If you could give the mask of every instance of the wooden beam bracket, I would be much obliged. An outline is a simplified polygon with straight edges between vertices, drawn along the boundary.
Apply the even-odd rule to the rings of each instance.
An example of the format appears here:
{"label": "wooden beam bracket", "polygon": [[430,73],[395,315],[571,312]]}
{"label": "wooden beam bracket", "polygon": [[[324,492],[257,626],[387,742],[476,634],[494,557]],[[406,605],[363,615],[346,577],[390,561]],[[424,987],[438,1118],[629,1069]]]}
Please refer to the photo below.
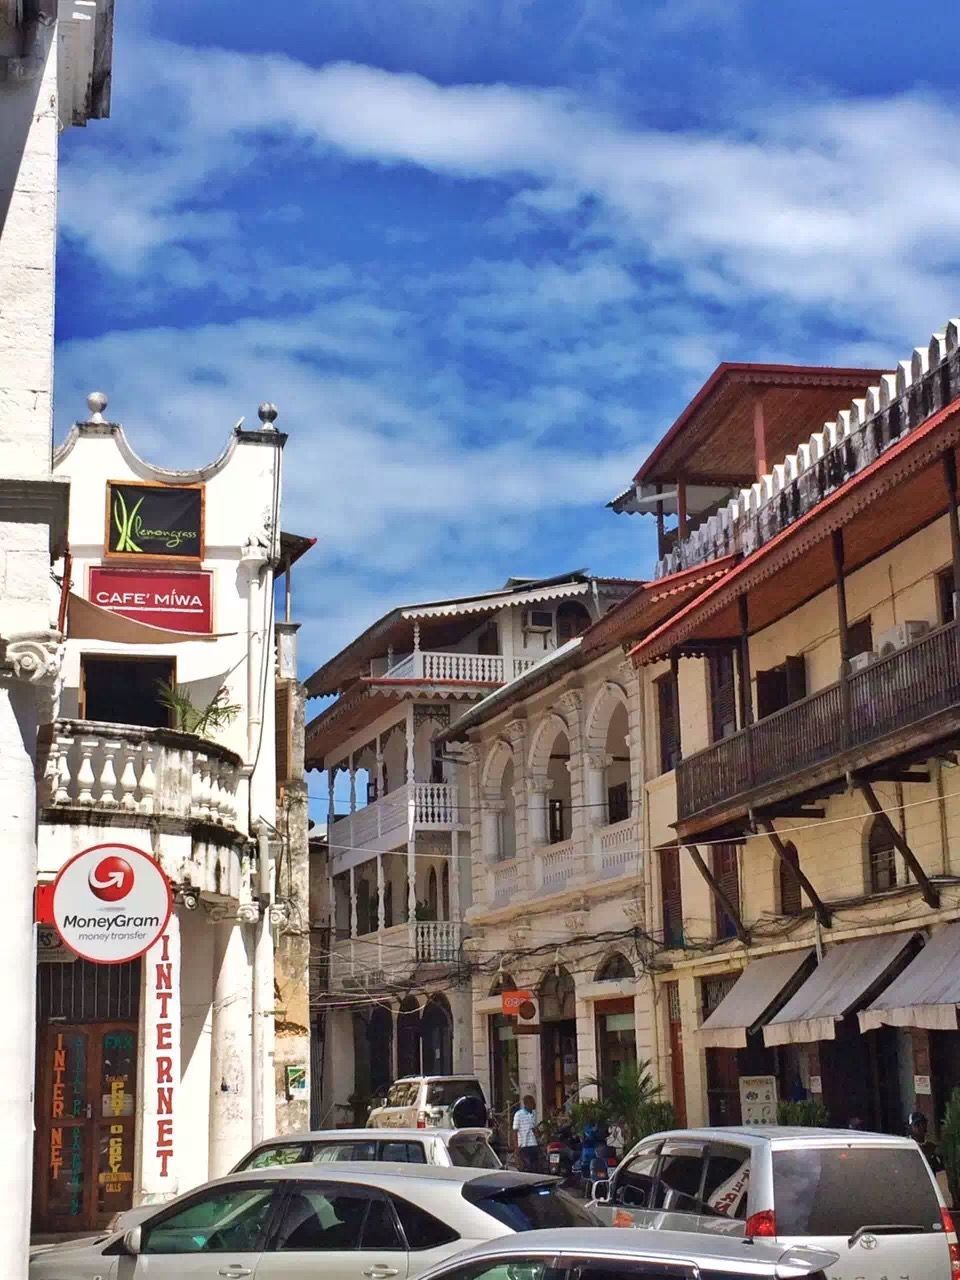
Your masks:
{"label": "wooden beam bracket", "polygon": [[880,804],[869,780],[861,774],[851,775],[854,785],[861,791],[872,814],[885,825],[894,845],[901,854],[915,878],[920,889],[924,901],[930,908],[938,908],[941,902],[940,893],[930,880],[916,856],[889,815]]}
{"label": "wooden beam bracket", "polygon": [[749,945],[750,939],[749,931],[745,927],[739,912],[735,907],[707,865],[697,845],[688,843],[686,847],[699,871],[708,885],[718,904],[734,925],[735,932],[738,939],[743,945]]}
{"label": "wooden beam bracket", "polygon": [[832,924],[832,912],[822,900],[807,876],[787,855],[785,846],[772,821],[759,819],[756,827],[766,832],[782,867],[786,868],[788,873],[806,894],[812,905],[816,919],[823,927],[830,928]]}

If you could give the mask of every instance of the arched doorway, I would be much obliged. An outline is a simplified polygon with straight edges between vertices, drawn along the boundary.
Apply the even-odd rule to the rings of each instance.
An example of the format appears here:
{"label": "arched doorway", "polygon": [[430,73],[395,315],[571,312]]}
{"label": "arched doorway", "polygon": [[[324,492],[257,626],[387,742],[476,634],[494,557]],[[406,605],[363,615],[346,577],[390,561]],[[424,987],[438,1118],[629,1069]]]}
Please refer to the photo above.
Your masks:
{"label": "arched doorway", "polygon": [[[512,1115],[520,1100],[519,1071],[519,1058],[514,1019],[499,1012],[487,1017],[491,1097],[492,1118],[500,1142],[505,1148],[509,1143]],[[506,991],[516,990],[516,983],[510,974],[500,974],[490,988],[489,996],[497,996]]]}
{"label": "arched doorway", "polygon": [[419,1003],[415,997],[406,997],[400,1003],[397,1019],[396,1034],[396,1074],[398,1078],[407,1076],[420,1074],[420,1016]]}
{"label": "arched doorway", "polygon": [[[596,1001],[594,1007],[595,1036],[599,1079],[602,1093],[620,1077],[636,1077],[638,1057],[637,1053],[635,1003],[633,994],[618,994]],[[596,974],[596,981],[616,983],[632,980],[635,976],[633,965],[621,951],[615,951],[604,959]]]}
{"label": "arched doorway", "polygon": [[426,918],[435,922],[439,917],[439,894],[437,873],[435,868],[431,867],[428,874],[427,893],[427,906],[428,914]]}
{"label": "arched doorway", "polygon": [[393,1018],[389,1009],[382,1005],[375,1005],[370,1012],[367,1027],[368,1050],[370,1067],[370,1092],[376,1100],[386,1095],[393,1078],[391,1049],[393,1038]]}
{"label": "arched doorway", "polygon": [[443,995],[433,995],[428,1001],[421,1015],[420,1030],[422,1072],[426,1075],[450,1075],[453,1070],[453,1039],[452,1016],[448,1002]]}
{"label": "arched doorway", "polygon": [[541,1063],[543,1098],[543,1110],[545,1114],[560,1112],[578,1086],[576,1002],[574,980],[564,966],[556,966],[548,971],[540,983],[539,992],[541,1027]]}
{"label": "arched doorway", "polygon": [[590,614],[583,605],[575,601],[564,601],[557,607],[556,618],[557,642],[559,646],[582,634],[591,624],[592,620]]}

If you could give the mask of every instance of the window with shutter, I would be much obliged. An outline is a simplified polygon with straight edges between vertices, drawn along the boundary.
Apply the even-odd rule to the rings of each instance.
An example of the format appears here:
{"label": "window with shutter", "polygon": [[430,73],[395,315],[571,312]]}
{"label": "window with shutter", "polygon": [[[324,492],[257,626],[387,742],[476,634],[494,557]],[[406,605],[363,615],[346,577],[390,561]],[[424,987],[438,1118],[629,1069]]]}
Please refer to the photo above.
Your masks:
{"label": "window with shutter", "polygon": [[292,685],[286,682],[279,682],[276,686],[275,694],[276,726],[276,775],[278,786],[291,780],[292,760],[292,728],[293,708]]}
{"label": "window with shutter", "polygon": [[872,823],[869,839],[869,876],[871,892],[882,892],[897,887],[897,870],[895,848],[888,829],[885,823],[877,819]]}
{"label": "window with shutter", "polygon": [[[724,843],[713,845],[711,850],[712,872],[718,884],[723,890],[738,914],[741,910],[737,845]],[[720,906],[719,901],[714,901],[715,933],[718,940],[734,937],[736,933],[736,924]]]}
{"label": "window with shutter", "polygon": [[757,711],[759,719],[764,719],[787,706],[806,697],[806,675],[805,660],[802,655],[790,655],[777,667],[757,672]]}
{"label": "window with shutter", "polygon": [[[782,860],[778,858],[780,903],[780,910],[783,915],[793,916],[799,915],[802,909],[801,891],[799,883],[784,865]],[[799,856],[796,847],[791,841],[784,845],[784,854],[787,860],[795,867],[799,867]]]}
{"label": "window with shutter", "polygon": [[733,734],[737,731],[735,674],[733,651],[711,653],[709,660],[712,740],[717,741]]}
{"label": "window with shutter", "polygon": [[667,674],[659,678],[655,683],[657,697],[660,773],[667,773],[676,767],[678,754],[677,743],[678,738],[671,676]]}
{"label": "window with shutter", "polygon": [[662,919],[663,923],[663,940],[665,948],[683,946],[683,913],[679,851],[675,846],[659,850]]}

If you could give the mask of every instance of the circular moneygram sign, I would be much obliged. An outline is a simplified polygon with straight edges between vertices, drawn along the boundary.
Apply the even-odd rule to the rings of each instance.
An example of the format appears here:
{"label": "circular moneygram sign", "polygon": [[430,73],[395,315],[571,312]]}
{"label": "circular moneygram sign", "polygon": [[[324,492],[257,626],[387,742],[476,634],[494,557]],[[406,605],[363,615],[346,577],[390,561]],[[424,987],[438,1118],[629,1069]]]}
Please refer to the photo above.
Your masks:
{"label": "circular moneygram sign", "polygon": [[127,962],[143,954],[162,936],[172,911],[172,896],[169,882],[156,861],[148,854],[131,846],[109,843],[94,846],[74,856],[61,869],[54,883],[52,895],[52,910],[55,926],[65,945],[82,958],[95,963],[116,964]]}

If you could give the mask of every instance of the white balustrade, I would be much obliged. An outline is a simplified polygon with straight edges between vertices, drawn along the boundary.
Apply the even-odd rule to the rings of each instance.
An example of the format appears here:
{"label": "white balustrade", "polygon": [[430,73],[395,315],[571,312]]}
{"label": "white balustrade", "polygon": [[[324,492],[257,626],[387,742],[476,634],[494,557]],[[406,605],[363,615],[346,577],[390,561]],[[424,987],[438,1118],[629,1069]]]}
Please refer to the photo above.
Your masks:
{"label": "white balustrade", "polygon": [[350,814],[339,818],[331,828],[331,850],[335,856],[347,856],[351,850],[364,851],[389,848],[405,841],[411,816],[410,807],[413,802],[413,821],[417,829],[450,830],[460,824],[457,787],[447,783],[415,783],[412,789],[409,784],[398,788]]}
{"label": "white balustrade", "polygon": [[559,843],[542,847],[537,856],[539,886],[548,891],[556,891],[565,887],[578,873],[580,860],[573,839]]}
{"label": "white balustrade", "polygon": [[43,808],[76,808],[196,821],[235,829],[237,821],[237,790],[240,774],[240,760],[228,752],[185,734],[120,725],[98,726],[94,722],[56,721],[45,760],[41,791]]}
{"label": "white balustrade", "polygon": [[492,655],[446,651],[417,650],[396,660],[381,673],[384,679],[424,679],[444,683],[467,683],[500,684],[517,677],[542,660],[546,653],[535,656],[506,658],[502,655]]}
{"label": "white balustrade", "polygon": [[607,878],[630,874],[632,872],[640,873],[641,865],[639,846],[639,827],[636,817],[630,817],[617,823],[605,826],[597,830],[594,837],[594,871],[600,875]]}
{"label": "white balustrade", "polygon": [[420,921],[416,927],[416,960],[435,963],[452,963],[458,959],[461,939],[461,924],[456,921]]}
{"label": "white balustrade", "polygon": [[457,824],[458,818],[457,790],[453,785],[445,783],[416,783],[415,788],[416,801],[415,820],[418,827],[449,829]]}
{"label": "white balustrade", "polygon": [[492,887],[492,898],[495,905],[504,905],[516,897],[519,885],[519,874],[515,863],[494,868],[491,873]]}

